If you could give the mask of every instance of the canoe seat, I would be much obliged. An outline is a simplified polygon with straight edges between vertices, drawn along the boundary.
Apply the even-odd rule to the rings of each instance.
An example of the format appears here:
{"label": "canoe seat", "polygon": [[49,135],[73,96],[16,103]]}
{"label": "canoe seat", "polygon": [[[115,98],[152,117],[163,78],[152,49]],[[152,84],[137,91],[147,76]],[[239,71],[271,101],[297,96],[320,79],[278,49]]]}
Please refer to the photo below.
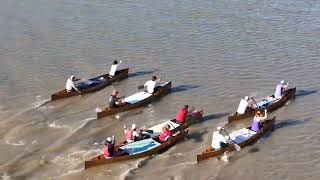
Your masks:
{"label": "canoe seat", "polygon": [[253,104],[256,106],[259,106],[256,108],[265,108],[278,101],[280,100],[273,97],[269,96],[271,97],[265,97],[267,98],[260,100],[262,101],[257,102],[257,105]]}

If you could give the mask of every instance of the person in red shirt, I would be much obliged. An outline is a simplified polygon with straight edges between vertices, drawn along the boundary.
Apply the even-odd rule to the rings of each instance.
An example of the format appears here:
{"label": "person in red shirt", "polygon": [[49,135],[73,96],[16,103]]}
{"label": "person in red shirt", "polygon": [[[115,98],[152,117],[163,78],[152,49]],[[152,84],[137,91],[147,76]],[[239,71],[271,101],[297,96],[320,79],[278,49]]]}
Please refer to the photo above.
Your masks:
{"label": "person in red shirt", "polygon": [[106,159],[110,158],[114,156],[114,151],[115,139],[113,135],[111,139],[111,137],[108,137],[104,145],[104,151],[103,149],[105,159]]}
{"label": "person in red shirt", "polygon": [[188,110],[189,106],[187,105],[185,105],[179,112],[176,117],[176,121],[181,124],[185,123],[186,120],[189,113],[189,108]]}
{"label": "person in red shirt", "polygon": [[163,127],[161,133],[160,131],[160,135],[159,138],[160,142],[164,142],[168,140],[168,139],[174,135],[170,130],[170,125],[168,124]]}

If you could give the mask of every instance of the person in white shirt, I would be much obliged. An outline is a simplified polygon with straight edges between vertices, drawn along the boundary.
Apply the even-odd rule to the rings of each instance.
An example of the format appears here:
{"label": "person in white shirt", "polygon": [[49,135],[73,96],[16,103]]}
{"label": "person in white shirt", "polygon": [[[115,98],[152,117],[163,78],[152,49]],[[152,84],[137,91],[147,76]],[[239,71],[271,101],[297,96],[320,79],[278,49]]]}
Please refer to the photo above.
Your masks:
{"label": "person in white shirt", "polygon": [[248,104],[249,97],[247,96],[246,95],[244,99],[241,99],[241,100],[238,107],[237,112],[237,114],[244,114],[247,108],[249,103]]}
{"label": "person in white shirt", "polygon": [[66,84],[66,89],[67,93],[71,92],[73,89],[80,93],[81,95],[81,93],[75,85],[74,81],[76,80],[75,75],[74,77],[73,75],[69,77]]}
{"label": "person in white shirt", "polygon": [[287,91],[288,85],[289,84],[285,84],[284,80],[282,80],[281,79],[280,84],[277,85],[276,90],[274,94],[274,97],[277,99],[281,99],[283,96],[286,89]]}
{"label": "person in white shirt", "polygon": [[112,65],[109,73],[109,77],[112,78],[114,77],[117,70],[119,69],[121,68],[119,68],[122,62],[121,60],[119,64],[118,65],[118,61],[115,60],[113,63],[113,65]]}
{"label": "person in white shirt", "polygon": [[160,80],[159,78],[158,80],[156,76],[153,76],[151,80],[147,81],[144,86],[146,89],[147,87],[147,92],[151,94],[155,92],[157,89],[157,85],[159,84]]}
{"label": "person in white shirt", "polygon": [[226,138],[222,135],[222,130],[223,130],[225,129],[220,126],[218,126],[217,129],[217,131],[214,131],[212,137],[212,143],[211,145],[214,150],[219,150],[217,149],[223,148],[228,146],[228,142]]}
{"label": "person in white shirt", "polygon": [[126,128],[125,124],[124,127],[125,130],[124,130],[126,138],[126,141],[129,143],[139,140],[139,136],[140,138],[138,131],[137,133],[136,124],[132,124],[131,128]]}

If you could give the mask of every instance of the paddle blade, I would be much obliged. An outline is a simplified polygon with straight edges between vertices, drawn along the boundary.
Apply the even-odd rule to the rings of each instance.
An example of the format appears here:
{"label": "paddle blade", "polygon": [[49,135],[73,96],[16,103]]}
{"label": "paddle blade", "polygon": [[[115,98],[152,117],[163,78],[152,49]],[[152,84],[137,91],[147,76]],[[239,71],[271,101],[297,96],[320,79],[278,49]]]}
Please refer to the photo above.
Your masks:
{"label": "paddle blade", "polygon": [[238,152],[241,151],[241,148],[238,144],[234,144],[234,146],[237,152],[238,150]]}

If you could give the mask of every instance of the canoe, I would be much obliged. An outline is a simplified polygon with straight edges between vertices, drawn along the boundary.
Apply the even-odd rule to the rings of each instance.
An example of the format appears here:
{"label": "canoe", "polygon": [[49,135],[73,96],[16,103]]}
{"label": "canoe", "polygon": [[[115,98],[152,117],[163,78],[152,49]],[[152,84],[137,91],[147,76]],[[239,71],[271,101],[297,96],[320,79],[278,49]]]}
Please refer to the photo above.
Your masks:
{"label": "canoe", "polygon": [[[230,137],[241,147],[244,147],[249,145],[255,142],[273,128],[275,123],[275,119],[276,117],[271,118],[273,119],[269,119],[265,121],[264,120],[263,127],[257,132],[251,131],[250,129],[251,127],[244,128],[234,132],[230,133]],[[229,144],[226,148],[222,148],[218,150],[215,150],[210,146],[204,151],[200,154],[197,155],[197,162],[199,162],[207,159],[213,157],[221,156],[222,155],[227,151],[228,152],[236,150],[233,144]]]}
{"label": "canoe", "polygon": [[269,99],[271,99],[270,103],[265,103],[264,106],[258,107],[260,108],[252,107],[248,107],[245,113],[244,114],[240,114],[234,113],[232,115],[228,116],[228,123],[231,123],[236,121],[254,116],[257,110],[260,110],[267,109],[269,113],[285,105],[285,103],[289,101],[295,94],[296,90],[296,86],[295,88],[288,89],[285,93],[285,94],[280,100],[272,101],[272,95],[266,98],[261,101],[257,102],[258,104],[261,103],[269,101]]}
{"label": "canoe", "polygon": [[97,112],[97,117],[98,119],[114,114],[126,111],[132,109],[140,107],[146,105],[167,94],[168,94],[171,89],[171,81],[160,85],[158,90],[153,94],[152,94],[145,92],[139,92],[131,96],[127,97],[124,99],[126,102],[125,104],[119,107],[115,108],[108,107],[104,109],[100,112]]}
{"label": "canoe", "polygon": [[[159,149],[154,149],[149,152],[145,152],[138,155],[137,154],[118,157],[112,158],[112,160],[110,159],[105,159],[103,154],[91,159],[92,160],[86,161],[85,162],[85,169],[95,166],[105,164],[109,164],[115,162],[128,160],[156,154],[166,150],[167,149],[175,143],[174,141],[169,143],[168,142],[164,142],[167,144],[160,144],[164,146],[165,147],[156,147]],[[192,112],[192,115],[190,119],[189,117],[183,125],[176,124],[175,119],[163,122],[157,125],[148,128],[148,130],[152,130],[150,136],[154,139],[156,139],[159,135],[161,128],[166,124],[170,124],[171,128],[170,130],[173,132],[179,132],[177,131],[183,132],[192,124],[196,123],[197,122],[201,122],[203,117],[203,110],[199,110],[201,111],[196,111]],[[126,145],[126,141],[123,141],[123,142],[115,146],[115,149],[119,149],[122,146]],[[181,137],[177,137],[175,138],[179,138]]]}
{"label": "canoe", "polygon": [[[182,130],[182,131],[171,139],[165,142],[161,143],[157,142],[158,138],[150,138],[148,139],[135,142],[129,144],[118,148],[116,152],[118,151],[119,152],[122,147],[129,146],[134,146],[135,144],[143,144],[135,148],[133,148],[129,147],[124,150],[125,154],[120,156],[113,157],[108,159],[105,158],[103,154],[91,159],[87,161],[85,161],[85,169],[96,166],[104,164],[108,164],[116,162],[135,159],[143,157],[161,153],[165,151],[174,145],[180,140],[181,140],[187,135],[188,131],[189,130]],[[143,151],[140,150],[142,149]]]}
{"label": "canoe", "polygon": [[[129,68],[127,68],[116,72],[115,76],[112,78],[109,77],[109,74],[102,75],[76,84],[76,86],[81,92],[81,94],[84,94],[93,92],[98,91],[113,83],[113,82],[117,82],[122,80],[128,77],[128,74]],[[74,91],[74,90],[68,93],[67,93],[66,89],[65,89],[51,95],[51,101],[70,97],[80,95],[77,91]]]}

